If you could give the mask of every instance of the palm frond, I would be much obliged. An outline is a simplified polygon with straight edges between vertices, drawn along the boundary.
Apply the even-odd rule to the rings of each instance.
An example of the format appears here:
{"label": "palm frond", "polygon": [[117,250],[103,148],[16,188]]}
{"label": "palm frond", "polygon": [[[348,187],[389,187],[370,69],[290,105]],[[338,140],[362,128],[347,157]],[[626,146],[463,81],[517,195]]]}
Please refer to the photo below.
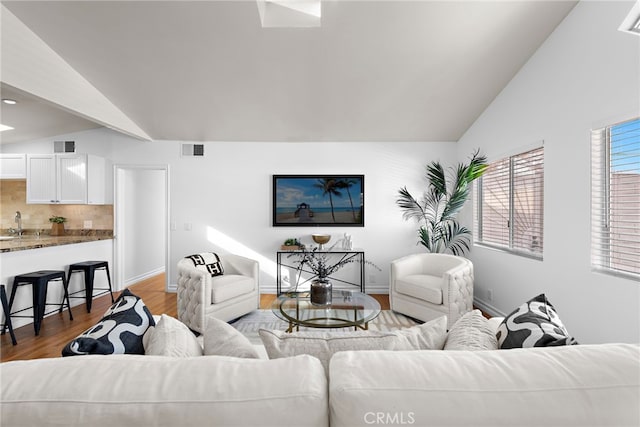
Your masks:
{"label": "palm frond", "polygon": [[426,216],[425,210],[422,206],[409,192],[404,186],[403,188],[399,190],[399,194],[396,200],[397,205],[403,210],[403,218],[406,220],[415,219],[419,221],[425,220]]}
{"label": "palm frond", "polygon": [[425,227],[420,227],[420,228],[418,232],[419,236],[419,239],[418,243],[425,247],[425,248],[429,253],[433,251],[433,243],[432,239],[431,234],[427,228]]}
{"label": "palm frond", "polygon": [[437,162],[433,162],[426,167],[426,179],[428,180],[430,187],[434,189],[438,195],[446,195],[447,191],[446,182],[446,175],[444,170],[441,164]]}

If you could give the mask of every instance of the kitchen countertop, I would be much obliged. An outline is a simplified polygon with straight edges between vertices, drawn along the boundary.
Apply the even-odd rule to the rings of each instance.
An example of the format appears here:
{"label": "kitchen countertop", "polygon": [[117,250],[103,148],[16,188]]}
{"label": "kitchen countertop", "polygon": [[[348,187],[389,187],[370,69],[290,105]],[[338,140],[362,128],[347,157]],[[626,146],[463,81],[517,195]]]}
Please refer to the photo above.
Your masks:
{"label": "kitchen countertop", "polygon": [[14,238],[10,240],[0,240],[0,253],[19,251],[64,245],[113,239],[113,235],[109,233],[98,235],[72,235],[58,236],[42,235],[38,237],[34,235],[26,235],[19,238]]}

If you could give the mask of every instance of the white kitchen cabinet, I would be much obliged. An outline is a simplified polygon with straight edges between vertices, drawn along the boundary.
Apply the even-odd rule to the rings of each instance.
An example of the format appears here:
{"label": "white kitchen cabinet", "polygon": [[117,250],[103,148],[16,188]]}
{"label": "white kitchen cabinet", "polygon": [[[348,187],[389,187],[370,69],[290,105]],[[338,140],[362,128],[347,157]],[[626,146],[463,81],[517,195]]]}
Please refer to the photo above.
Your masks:
{"label": "white kitchen cabinet", "polygon": [[111,162],[104,158],[92,155],[87,155],[87,203],[96,205],[113,204],[113,186]]}
{"label": "white kitchen cabinet", "polygon": [[110,194],[107,176],[106,160],[97,156],[82,154],[29,154],[27,158],[27,203],[34,204],[108,204],[113,202]]}
{"label": "white kitchen cabinet", "polygon": [[0,179],[22,179],[26,178],[26,154],[0,154]]}

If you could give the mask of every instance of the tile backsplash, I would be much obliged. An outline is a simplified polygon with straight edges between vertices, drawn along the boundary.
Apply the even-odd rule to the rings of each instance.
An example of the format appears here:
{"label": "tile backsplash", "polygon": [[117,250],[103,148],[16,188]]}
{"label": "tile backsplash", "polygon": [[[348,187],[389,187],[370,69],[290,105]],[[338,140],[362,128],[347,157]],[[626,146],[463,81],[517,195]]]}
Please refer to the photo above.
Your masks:
{"label": "tile backsplash", "polygon": [[100,230],[113,230],[113,205],[62,205],[26,204],[26,180],[0,180],[0,229],[5,230],[9,228],[14,228],[18,225],[14,221],[16,210],[21,212],[23,229],[50,229],[51,225],[48,220],[50,216],[62,216],[66,218],[65,229],[84,229],[84,220],[92,221],[91,229]]}

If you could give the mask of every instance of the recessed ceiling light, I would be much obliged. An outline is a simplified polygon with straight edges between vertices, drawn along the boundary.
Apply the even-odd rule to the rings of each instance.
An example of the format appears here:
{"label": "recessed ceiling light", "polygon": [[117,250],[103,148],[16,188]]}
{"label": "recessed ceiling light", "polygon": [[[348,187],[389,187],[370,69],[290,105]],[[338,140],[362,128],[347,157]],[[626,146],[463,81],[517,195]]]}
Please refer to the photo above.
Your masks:
{"label": "recessed ceiling light", "polygon": [[2,101],[2,102],[6,104],[13,105],[17,104],[17,101],[12,99],[7,98],[3,98]]}
{"label": "recessed ceiling light", "polygon": [[0,124],[0,132],[8,130],[10,130],[14,129],[13,127],[5,125]]}

